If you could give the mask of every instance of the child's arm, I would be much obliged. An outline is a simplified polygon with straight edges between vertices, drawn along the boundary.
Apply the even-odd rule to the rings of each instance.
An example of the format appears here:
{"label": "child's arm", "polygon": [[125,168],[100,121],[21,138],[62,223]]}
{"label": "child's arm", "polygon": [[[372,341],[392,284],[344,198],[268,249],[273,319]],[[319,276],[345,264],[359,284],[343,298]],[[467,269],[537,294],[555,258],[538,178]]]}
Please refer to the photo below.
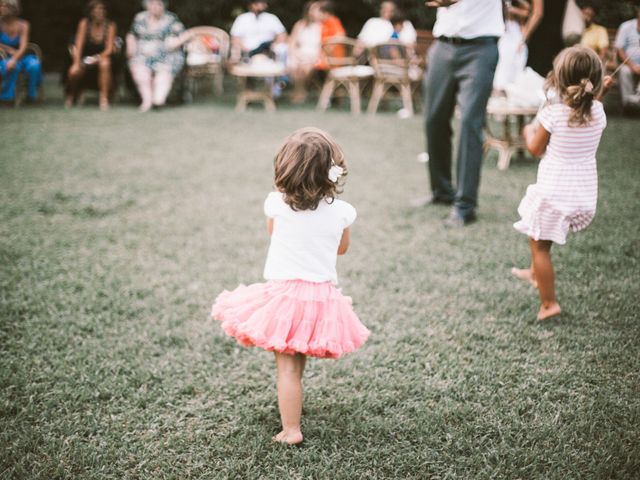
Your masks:
{"label": "child's arm", "polygon": [[544,154],[550,138],[550,133],[538,122],[537,122],[524,126],[523,135],[527,149],[533,155],[540,157]]}
{"label": "child's arm", "polygon": [[344,255],[347,251],[349,247],[350,241],[350,228],[348,227],[344,229],[338,249],[338,255]]}
{"label": "child's arm", "polygon": [[270,236],[272,235],[273,229],[273,218],[267,218],[266,221],[267,231]]}

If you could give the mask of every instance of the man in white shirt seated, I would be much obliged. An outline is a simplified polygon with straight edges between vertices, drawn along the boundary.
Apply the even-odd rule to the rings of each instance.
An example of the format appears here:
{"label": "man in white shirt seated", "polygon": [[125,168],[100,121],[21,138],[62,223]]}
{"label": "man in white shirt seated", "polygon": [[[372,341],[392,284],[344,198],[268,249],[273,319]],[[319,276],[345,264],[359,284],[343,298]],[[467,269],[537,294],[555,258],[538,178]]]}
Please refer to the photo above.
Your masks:
{"label": "man in white shirt seated", "polygon": [[[395,2],[391,1],[382,1],[380,8],[380,16],[368,19],[358,36],[359,42],[365,47],[371,47],[391,40],[394,30],[391,20],[397,9]],[[399,41],[409,46],[414,46],[417,37],[415,29],[410,21],[405,20],[401,31],[399,34]]]}
{"label": "man in white shirt seated", "polygon": [[268,5],[265,0],[248,0],[247,5],[248,12],[239,15],[235,20],[230,30],[231,40],[231,62],[236,62],[241,58],[247,58],[260,53],[268,55],[273,50],[277,60],[284,63],[286,59],[286,29],[276,15],[266,12]]}
{"label": "man in white shirt seated", "polygon": [[621,24],[616,35],[615,44],[618,56],[622,62],[627,62],[620,69],[619,76],[619,80],[623,106],[624,111],[628,111],[640,109],[640,4],[636,7],[636,18],[625,22]]}

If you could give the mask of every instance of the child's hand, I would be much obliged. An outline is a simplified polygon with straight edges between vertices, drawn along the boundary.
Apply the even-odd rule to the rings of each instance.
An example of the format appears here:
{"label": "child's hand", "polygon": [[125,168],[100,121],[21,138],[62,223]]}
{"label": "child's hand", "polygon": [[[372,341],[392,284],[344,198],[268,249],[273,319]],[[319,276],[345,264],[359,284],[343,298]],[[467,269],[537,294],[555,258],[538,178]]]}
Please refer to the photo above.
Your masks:
{"label": "child's hand", "polygon": [[603,88],[605,92],[612,86],[613,86],[615,82],[614,78],[610,75],[606,75],[603,79]]}

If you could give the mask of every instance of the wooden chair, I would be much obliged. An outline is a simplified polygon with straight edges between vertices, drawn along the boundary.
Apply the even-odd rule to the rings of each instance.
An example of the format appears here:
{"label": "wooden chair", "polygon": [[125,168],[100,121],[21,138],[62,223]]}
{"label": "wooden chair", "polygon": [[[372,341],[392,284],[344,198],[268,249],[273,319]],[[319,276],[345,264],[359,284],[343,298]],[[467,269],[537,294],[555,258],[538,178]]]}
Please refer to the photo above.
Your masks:
{"label": "wooden chair", "polygon": [[321,48],[321,52],[329,68],[318,102],[318,109],[324,112],[328,107],[332,98],[337,90],[341,87],[347,91],[350,98],[351,108],[351,113],[357,115],[361,113],[360,96],[360,81],[374,76],[374,70],[371,66],[358,65],[356,54],[356,40],[344,37],[335,37],[326,41]]}
{"label": "wooden chair", "polygon": [[189,29],[183,34],[187,39],[185,44],[186,59],[184,72],[186,85],[185,98],[190,101],[197,91],[198,84],[204,80],[211,79],[214,92],[218,95],[223,94],[223,86],[225,66],[229,54],[230,42],[229,34],[223,30],[215,27],[200,26]]}
{"label": "wooden chair", "polygon": [[422,75],[420,68],[412,64],[408,47],[400,42],[393,40],[369,48],[369,60],[375,71],[373,89],[368,108],[368,114],[375,114],[381,99],[393,88],[401,95],[403,107],[409,114],[413,115],[412,83],[419,82]]}
{"label": "wooden chair", "polygon": [[[26,94],[28,81],[26,74],[22,73],[18,79],[16,86],[16,90],[14,102],[15,106],[19,107],[23,100]],[[41,48],[36,44],[31,42],[27,44],[25,55],[31,54],[36,56],[41,64],[43,56]],[[42,101],[44,97],[42,82],[38,89],[38,100]],[[3,54],[0,58],[4,58]]]}

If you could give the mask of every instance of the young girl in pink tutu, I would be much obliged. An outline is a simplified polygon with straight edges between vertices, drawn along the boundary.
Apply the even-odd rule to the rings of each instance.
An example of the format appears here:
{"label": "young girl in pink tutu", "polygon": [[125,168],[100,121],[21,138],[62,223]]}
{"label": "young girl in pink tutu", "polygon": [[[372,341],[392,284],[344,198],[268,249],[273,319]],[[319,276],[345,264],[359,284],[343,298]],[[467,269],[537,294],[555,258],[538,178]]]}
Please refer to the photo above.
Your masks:
{"label": "young girl in pink tutu", "polygon": [[532,154],[543,157],[539,165],[536,183],[529,186],[518,208],[521,219],[513,225],[520,232],[528,235],[532,258],[532,263],[529,269],[512,268],[512,272],[515,276],[536,286],[542,302],[536,319],[542,321],[560,314],[561,310],[556,297],[554,272],[550,251],[553,243],[565,244],[568,231],[576,232],[585,229],[593,220],[596,210],[598,181],[595,156],[606,121],[603,105],[598,99],[602,95],[604,85],[610,83],[610,78],[603,77],[602,63],[594,51],[582,46],[575,46],[564,50],[554,59],[554,68],[547,81],[547,88],[555,91],[558,102],[545,106],[539,113],[534,123],[526,127],[523,132],[528,149]]}
{"label": "young girl in pink tutu", "polygon": [[350,238],[350,226],[356,218],[356,210],[348,203],[337,198],[343,178],[347,172],[343,152],[329,134],[311,127],[297,130],[285,140],[274,160],[276,191],[269,194],[263,204],[271,240],[264,271],[266,282],[240,286],[231,292],[225,291],[218,296],[212,308],[212,317],[222,322],[223,330],[244,346],[257,346],[274,352],[277,371],[278,402],[283,430],[272,439],[289,444],[302,443],[301,420],[303,392],[301,382],[307,355],[322,358],[338,358],[359,348],[367,339],[369,332],[353,311],[350,297],[345,297],[337,287],[336,257],[347,252]]}

